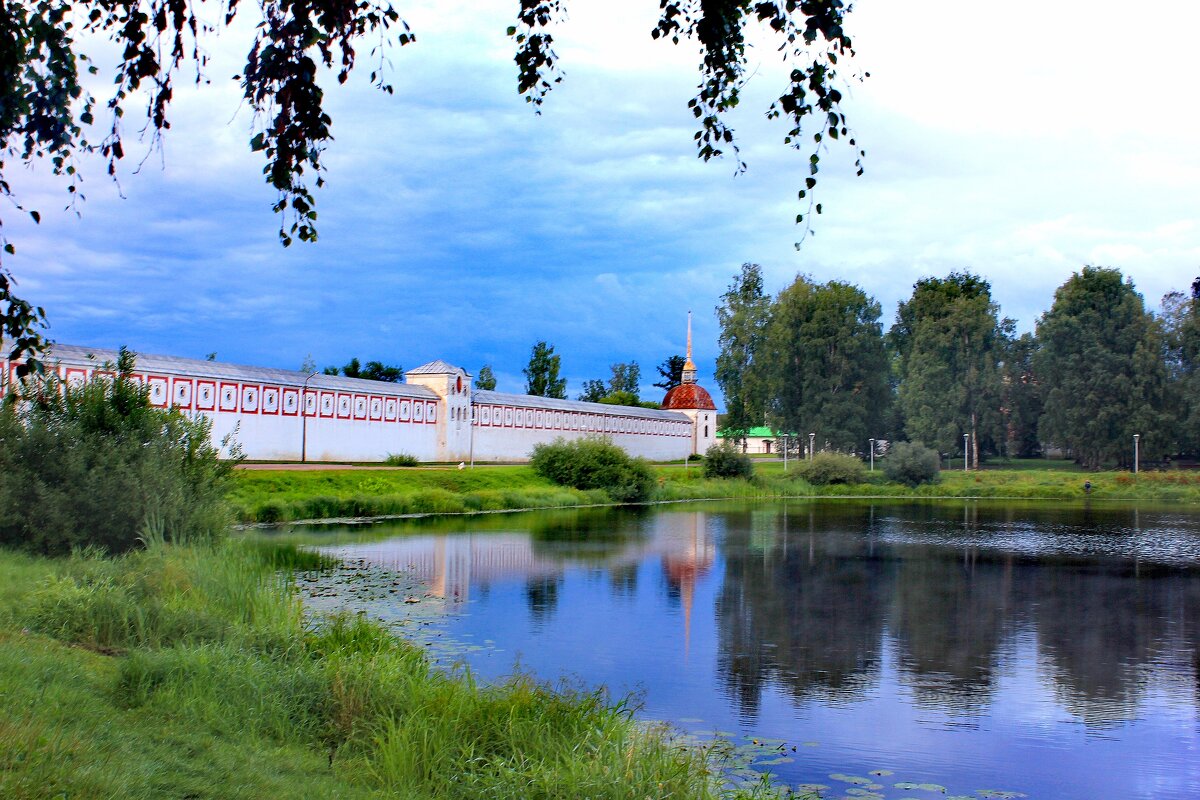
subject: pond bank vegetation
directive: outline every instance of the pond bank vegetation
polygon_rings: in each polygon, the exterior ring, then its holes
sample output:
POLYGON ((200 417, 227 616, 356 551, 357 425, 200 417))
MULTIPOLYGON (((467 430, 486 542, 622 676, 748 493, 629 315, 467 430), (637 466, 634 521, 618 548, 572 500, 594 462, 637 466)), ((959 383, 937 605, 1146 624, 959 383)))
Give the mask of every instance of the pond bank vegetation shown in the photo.
MULTIPOLYGON (((616 501, 603 489, 582 490, 556 485, 525 466, 479 466, 462 470, 338 470, 304 471, 266 470, 238 471, 230 498, 239 519, 247 524, 335 518, 534 509, 612 504, 616 501)), ((1200 472, 1178 470, 1133 474, 1124 471, 1084 472, 1062 468, 1001 468, 967 472, 943 470, 937 482, 912 487, 886 480, 880 465, 858 482, 814 486, 801 477, 797 464, 757 463, 752 480, 705 478, 702 465, 652 465, 654 482, 646 501, 657 502, 708 499, 773 499, 819 497, 959 498, 1166 501, 1200 505, 1200 472)))
POLYGON ((324 557, 286 544, 231 540, 208 545, 157 545, 114 558, 87 553, 54 560, 0 550, 0 691, 6 713, 0 723, 0 796, 7 798, 91 797, 229 797, 596 798, 719 798, 778 796, 765 786, 740 791, 724 787, 710 751, 675 742, 667 732, 634 721, 631 707, 596 691, 547 686, 520 675, 496 685, 479 685, 466 673, 434 669, 418 647, 396 638, 383 626, 354 615, 307 620, 290 585, 288 569, 322 567, 324 557))

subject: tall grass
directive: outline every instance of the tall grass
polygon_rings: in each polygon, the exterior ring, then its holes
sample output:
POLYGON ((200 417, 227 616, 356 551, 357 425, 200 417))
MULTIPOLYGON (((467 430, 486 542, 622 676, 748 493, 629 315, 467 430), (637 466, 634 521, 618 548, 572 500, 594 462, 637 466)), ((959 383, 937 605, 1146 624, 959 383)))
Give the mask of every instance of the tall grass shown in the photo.
MULTIPOLYGON (((148 762, 157 756, 163 725, 201 751, 183 773, 208 770, 206 754, 240 743, 274 765, 280 751, 309 770, 326 763, 320 791, 297 785, 271 796, 353 796, 365 789, 414 798, 712 798, 726 796, 703 751, 685 748, 634 720, 630 708, 600 692, 552 688, 521 675, 496 685, 478 686, 467 672, 449 674, 433 669, 419 649, 396 639, 381 625, 353 615, 306 621, 280 567, 323 567, 322 559, 285 543, 235 540, 212 546, 160 546, 114 559, 81 554, 61 562, 41 562, 43 578, 33 589, 28 574, 35 564, 0 554, 0 575, 15 574, 26 590, 2 595, 10 605, 0 618, 0 652, 0 674, 0 693, 15 701, 0 723, 12 743, 0 744, 0 796, 48 796, 28 787, 78 785, 82 771, 95 770, 96 788, 79 796, 183 796, 185 775, 166 775, 148 762), (77 754, 109 739, 108 728, 122 731, 123 772, 60 756, 64 747, 77 754), (92 677, 82 682, 67 670, 51 681, 44 670, 53 640, 84 647, 58 653, 59 662, 92 677), (87 711, 80 718, 55 716, 67 696, 87 711), (31 631, 13 647, 14 625, 31 631)), ((230 796, 239 792, 212 768, 208 790, 196 796, 230 796)))

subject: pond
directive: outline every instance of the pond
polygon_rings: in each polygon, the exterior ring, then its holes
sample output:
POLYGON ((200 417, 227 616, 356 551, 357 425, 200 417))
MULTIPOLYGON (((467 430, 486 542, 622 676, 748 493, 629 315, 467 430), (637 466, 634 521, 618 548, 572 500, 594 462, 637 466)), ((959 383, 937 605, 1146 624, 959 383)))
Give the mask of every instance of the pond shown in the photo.
POLYGON ((313 608, 350 608, 389 621, 445 663, 462 661, 479 677, 495 679, 519 669, 544 679, 635 694, 643 717, 666 721, 701 738, 722 736, 756 757, 754 766, 793 786, 822 785, 821 797, 1197 798, 1200 794, 1200 515, 1160 508, 968 503, 899 504, 822 501, 805 503, 686 505, 634 510, 578 510, 306 529, 299 536, 345 559, 338 573, 300 582, 313 608))

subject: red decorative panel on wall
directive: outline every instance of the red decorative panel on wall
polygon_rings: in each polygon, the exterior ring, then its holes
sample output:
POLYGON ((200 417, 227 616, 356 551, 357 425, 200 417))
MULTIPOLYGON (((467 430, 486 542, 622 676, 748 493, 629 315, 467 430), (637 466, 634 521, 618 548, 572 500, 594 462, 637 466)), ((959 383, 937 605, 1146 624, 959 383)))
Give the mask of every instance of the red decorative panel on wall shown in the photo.
POLYGON ((195 405, 197 409, 204 410, 214 410, 217 402, 217 387, 215 381, 197 381, 194 392, 195 405))
POLYGON ((426 422, 431 424, 436 422, 437 418, 437 403, 433 402, 428 402, 426 405, 426 422))
POLYGON ((147 383, 149 390, 149 400, 152 405, 159 408, 164 408, 167 406, 169 397, 169 379, 165 376, 151 375, 147 377, 147 383))
POLYGON ((222 382, 219 387, 218 406, 219 410, 225 412, 237 412, 240 387, 237 383, 228 383, 222 382))
POLYGON ((384 405, 384 419, 387 421, 396 421, 398 418, 398 411, 399 401, 393 397, 391 398, 385 398, 383 405, 384 405))
POLYGON ((424 422, 425 404, 420 401, 414 401, 412 412, 414 422, 424 422))
POLYGON ((400 400, 399 409, 399 419, 402 421, 408 421, 411 419, 412 411, 412 405, 411 401, 407 399, 400 400))
POLYGON ((259 413, 260 405, 261 391, 259 386, 248 384, 244 384, 241 390, 241 409, 242 413, 255 414, 259 413))
POLYGON ((353 395, 352 402, 352 407, 353 411, 352 415, 354 419, 366 419, 368 414, 368 398, 364 395, 353 395))
POLYGON ((319 398, 319 415, 323 418, 330 418, 334 417, 336 408, 336 398, 333 392, 321 392, 319 398))
POLYGON ((87 378, 87 371, 82 368, 73 368, 67 367, 65 377, 66 383, 70 386, 78 386, 86 382, 87 378))
POLYGON ((183 409, 190 409, 193 407, 194 395, 194 380, 189 378, 179 378, 177 377, 172 380, 171 391, 171 404, 175 407, 183 409))
MULTIPOLYGON (((281 412, 284 416, 298 416, 300 408, 299 390, 292 388, 283 388, 281 391, 281 396, 280 400, 281 412)), ((315 409, 315 398, 314 400, 314 411, 315 409)))
POLYGON ((347 419, 351 418, 352 410, 352 395, 345 393, 338 393, 336 407, 337 417, 340 419, 347 419))
POLYGON ((280 410, 280 388, 273 386, 263 386, 261 392, 261 413, 267 415, 278 415, 280 410))

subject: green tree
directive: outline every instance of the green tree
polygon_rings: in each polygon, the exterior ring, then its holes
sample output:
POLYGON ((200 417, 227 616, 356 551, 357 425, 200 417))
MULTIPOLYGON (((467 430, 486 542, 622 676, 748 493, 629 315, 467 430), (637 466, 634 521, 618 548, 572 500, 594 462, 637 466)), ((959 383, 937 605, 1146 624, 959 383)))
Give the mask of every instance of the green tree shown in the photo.
POLYGON ((478 375, 475 381, 475 388, 481 390, 493 391, 496 387, 496 379, 493 373, 491 366, 486 364, 481 367, 478 375))
POLYGON ((608 388, 604 381, 600 379, 590 379, 583 382, 583 390, 578 396, 578 400, 586 402, 601 402, 608 393, 608 388))
POLYGON ((771 310, 771 299, 764 294, 761 266, 751 263, 744 263, 739 274, 735 276, 716 311, 720 327, 719 344, 720 350, 716 360, 715 378, 724 395, 726 407, 722 429, 736 439, 743 439, 749 429, 764 424, 767 395, 767 376, 763 362, 766 357, 765 337, 771 310))
POLYGON ((632 396, 633 402, 629 405, 637 405, 640 389, 640 366, 634 361, 627 363, 615 363, 610 366, 611 374, 608 386, 608 395, 624 394, 632 396))
POLYGON ((1097 469, 1103 462, 1115 460, 1123 466, 1132 460, 1132 435, 1140 433, 1143 456, 1164 455, 1169 439, 1164 429, 1168 421, 1164 413, 1167 378, 1161 333, 1130 281, 1123 280, 1120 270, 1087 266, 1056 290, 1054 303, 1036 327, 1040 347, 1034 358, 1034 371, 1044 390, 1045 408, 1038 427, 1041 440, 1069 449, 1080 464, 1097 469))
POLYGON ((324 368, 323 373, 327 375, 341 375, 347 377, 396 383, 403 382, 403 367, 386 365, 379 361, 368 361, 364 366, 357 357, 353 357, 347 364, 341 367, 332 366, 324 368))
POLYGON ((566 398, 566 379, 559 376, 561 365, 560 357, 554 352, 554 347, 543 341, 538 341, 533 345, 529 362, 523 372, 526 378, 526 394, 561 399, 566 398))
POLYGON ((1040 454, 1041 446, 1038 437, 1038 424, 1043 408, 1040 386, 1035 377, 1033 364, 1038 345, 1035 337, 1028 332, 1018 337, 1008 337, 1005 342, 1002 369, 1002 411, 1005 423, 1006 452, 1011 457, 1032 457, 1040 454))
POLYGON ((1173 451, 1191 454, 1200 453, 1200 276, 1192 283, 1190 293, 1174 291, 1163 297, 1160 322, 1164 338, 1165 359, 1168 372, 1169 388, 1168 402, 1171 415, 1175 421, 1173 451))
POLYGON ((652 385, 666 392, 682 383, 682 372, 686 359, 684 355, 671 355, 658 366, 657 370, 662 380, 652 385))
MULTIPOLYGON (((34 0, 5 3, 0 18, 0 134, 5 146, 0 165, 0 195, 14 196, 5 167, 48 162, 54 174, 66 176, 71 197, 79 197, 76 154, 98 151, 107 161, 110 175, 124 155, 123 130, 147 131, 156 143, 170 127, 170 106, 179 69, 194 69, 198 82, 207 58, 207 40, 232 26, 246 4, 140 0, 135 2, 34 0), (97 100, 86 89, 79 70, 97 70, 81 48, 82 42, 112 40, 121 56, 113 72, 93 84, 113 86, 111 96, 97 100), (144 105, 144 125, 124 112, 144 105)), ((417 39, 390 3, 367 0, 323 0, 319 3, 264 0, 249 43, 246 65, 236 77, 254 122, 248 146, 265 158, 264 178, 277 195, 273 210, 283 215, 279 233, 282 243, 317 240, 315 188, 324 185, 324 151, 332 137, 321 66, 335 73, 337 83, 346 83, 361 51, 369 53, 372 83, 389 95, 394 89, 375 64, 387 64, 389 47, 410 45, 417 39)), ((791 77, 767 114, 785 121, 784 143, 795 149, 805 136, 812 141, 802 201, 815 185, 826 139, 842 139, 857 149, 840 108, 843 64, 854 51, 843 24, 850 7, 841 0, 753 4, 740 0, 659 0, 660 18, 651 32, 653 38, 699 45, 700 88, 687 105, 696 119, 698 156, 707 161, 729 148, 744 170, 726 114, 737 105, 748 67, 745 26, 758 23, 778 43, 791 77)), ((514 25, 507 30, 516 45, 517 89, 536 109, 562 77, 553 45, 552 27, 567 14, 567 0, 520 0, 514 25)), ((27 317, 29 306, 0 300, 0 327, 13 341, 12 358, 35 353, 42 344, 36 326, 27 317)), ((461 8, 450 6, 447 15, 464 14, 461 8)))
POLYGON ((958 452, 963 444, 963 433, 970 434, 970 453, 973 466, 978 469, 981 438, 995 451, 1004 439, 1000 407, 1000 366, 1004 342, 997 306, 991 299, 989 282, 966 272, 950 274, 947 278, 930 278, 917 281, 910 299, 900 304, 895 324, 888 336, 895 353, 899 381, 897 397, 907 436, 944 452, 958 452))
POLYGON ((818 445, 827 444, 836 450, 862 451, 881 425, 889 396, 887 362, 882 335, 880 305, 857 287, 836 280, 818 286, 802 275, 776 299, 767 334, 767 350, 771 353, 769 421, 777 431, 816 432, 818 445))

